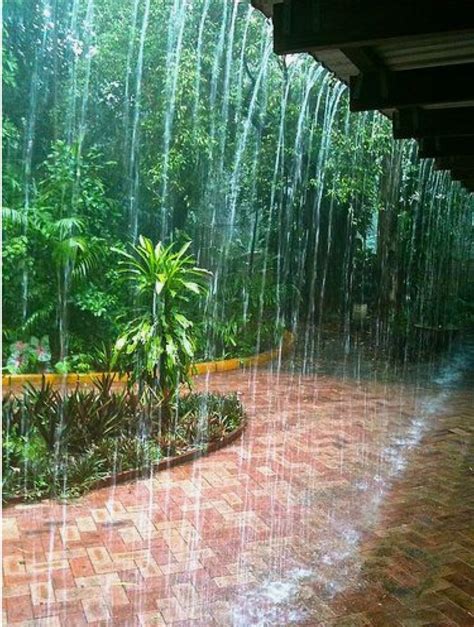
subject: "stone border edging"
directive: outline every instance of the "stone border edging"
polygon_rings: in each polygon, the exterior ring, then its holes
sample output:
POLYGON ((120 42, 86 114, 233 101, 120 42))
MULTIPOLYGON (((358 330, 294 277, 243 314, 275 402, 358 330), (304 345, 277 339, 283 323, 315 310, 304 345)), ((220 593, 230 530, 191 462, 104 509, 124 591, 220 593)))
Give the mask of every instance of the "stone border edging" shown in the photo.
MULTIPOLYGON (((212 441, 204 448, 196 448, 179 455, 162 459, 157 463, 152 465, 151 470, 155 472, 168 469, 205 456, 218 450, 226 446, 241 436, 247 426, 248 421, 245 417, 240 426, 233 431, 223 436, 218 440, 212 441)), ((90 489, 97 489, 107 487, 138 478, 145 478, 149 473, 151 469, 132 469, 100 479, 91 486, 90 489)))
MULTIPOLYGON (((206 362, 200 362, 191 367, 191 375, 198 375, 235 370, 249 366, 259 366, 271 361, 281 354, 285 354, 293 346, 294 340, 294 334, 289 331, 285 331, 282 338, 281 347, 260 353, 250 357, 242 358, 235 358, 206 362)), ((116 374, 116 382, 127 381, 127 375, 120 376, 116 373, 90 372, 92 373, 73 373, 62 375, 53 373, 41 374, 34 374, 2 375, 2 388, 7 388, 28 383, 41 383, 43 379, 47 382, 54 384, 60 384, 67 385, 83 383, 85 384, 90 383, 105 374, 116 374)))

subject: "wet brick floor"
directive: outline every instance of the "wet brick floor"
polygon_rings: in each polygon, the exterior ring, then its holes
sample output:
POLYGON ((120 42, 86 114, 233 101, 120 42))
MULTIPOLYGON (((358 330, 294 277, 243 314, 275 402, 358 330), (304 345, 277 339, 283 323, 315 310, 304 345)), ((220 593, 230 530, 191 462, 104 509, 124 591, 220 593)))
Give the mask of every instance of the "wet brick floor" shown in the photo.
MULTIPOLYGON (((211 376, 208 387, 218 391, 239 390, 251 421, 243 437, 229 447, 190 464, 157 474, 154 478, 94 491, 68 506, 50 502, 4 508, 3 515, 4 624, 13 625, 235 625, 384 625, 474 625, 473 433, 474 393, 471 389, 418 388, 413 384, 356 383, 323 376, 315 378, 261 371, 254 373, 237 372, 211 376)), ((197 387, 207 387, 203 377, 197 387)))

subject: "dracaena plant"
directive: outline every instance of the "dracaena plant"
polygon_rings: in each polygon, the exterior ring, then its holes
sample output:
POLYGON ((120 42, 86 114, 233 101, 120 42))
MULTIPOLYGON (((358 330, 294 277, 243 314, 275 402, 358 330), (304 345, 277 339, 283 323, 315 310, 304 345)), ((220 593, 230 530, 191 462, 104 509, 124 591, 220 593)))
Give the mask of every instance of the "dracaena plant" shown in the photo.
POLYGON ((140 315, 130 322, 115 344, 115 359, 125 365, 132 382, 137 384, 141 393, 148 385, 161 397, 163 420, 169 419, 181 385, 189 382, 189 372, 196 349, 196 334, 193 323, 185 314, 186 304, 192 299, 203 295, 206 290, 206 277, 210 276, 206 270, 196 267, 194 257, 188 253, 191 241, 177 250, 174 244, 164 245, 161 241, 154 245, 150 239, 141 236, 130 252, 117 250, 121 257, 120 270, 132 285, 136 293, 140 315))

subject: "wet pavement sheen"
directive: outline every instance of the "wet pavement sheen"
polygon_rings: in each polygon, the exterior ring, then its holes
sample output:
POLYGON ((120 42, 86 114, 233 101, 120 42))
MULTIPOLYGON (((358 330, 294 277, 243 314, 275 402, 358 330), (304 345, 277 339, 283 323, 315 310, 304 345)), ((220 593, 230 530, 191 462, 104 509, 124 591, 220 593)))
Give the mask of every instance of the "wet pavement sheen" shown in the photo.
POLYGON ((262 370, 219 374, 197 378, 197 388, 240 392, 251 421, 242 438, 228 447, 192 463, 156 474, 153 478, 97 490, 67 505, 47 501, 3 509, 4 624, 41 625, 262 625, 474 625, 473 438, 474 392, 471 386, 451 387, 449 376, 431 385, 344 380, 326 375, 312 376, 262 370))

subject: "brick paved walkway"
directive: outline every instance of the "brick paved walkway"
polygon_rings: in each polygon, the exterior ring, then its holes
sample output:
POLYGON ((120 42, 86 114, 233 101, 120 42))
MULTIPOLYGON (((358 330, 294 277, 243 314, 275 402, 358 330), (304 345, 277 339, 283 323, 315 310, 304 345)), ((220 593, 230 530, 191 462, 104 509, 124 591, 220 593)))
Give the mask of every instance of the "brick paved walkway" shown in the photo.
POLYGON ((215 390, 240 390, 251 420, 242 440, 208 457, 137 482, 92 492, 68 507, 52 502, 5 508, 3 516, 4 624, 41 625, 231 625, 241 627, 249 625, 474 625, 474 547, 472 490, 474 393, 467 389, 450 392, 441 388, 415 391, 415 386, 345 383, 329 377, 307 378, 261 371, 256 374, 240 372, 212 376, 208 384, 215 390))

